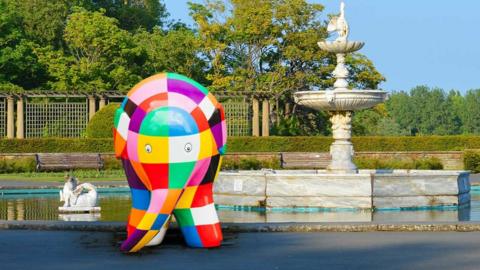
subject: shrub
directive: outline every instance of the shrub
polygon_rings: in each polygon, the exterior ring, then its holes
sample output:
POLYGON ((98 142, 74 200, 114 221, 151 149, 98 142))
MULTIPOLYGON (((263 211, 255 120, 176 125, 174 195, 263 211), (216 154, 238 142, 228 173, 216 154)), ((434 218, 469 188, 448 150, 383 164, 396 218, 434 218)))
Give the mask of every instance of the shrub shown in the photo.
POLYGON ((36 162, 34 157, 21 157, 17 158, 11 159, 4 158, 0 160, 0 173, 18 173, 31 172, 35 171, 36 162))
POLYGON ((248 170, 271 169, 280 169, 280 160, 277 158, 259 160, 253 157, 243 158, 237 160, 227 157, 223 159, 222 166, 222 170, 248 170))
POLYGON ((387 159, 365 158, 356 158, 355 163, 359 169, 411 169, 434 170, 439 170, 443 169, 443 165, 439 159, 435 158, 409 159, 387 159))
POLYGON ((464 155, 464 167, 465 169, 470 171, 473 173, 480 173, 480 151, 466 151, 464 155))
POLYGON ((114 126, 114 120, 115 112, 119 107, 121 105, 112 103, 106 106, 97 112, 95 114, 89 122, 86 129, 86 134, 87 138, 112 138, 112 129, 114 126))
POLYGON ((120 160, 114 157, 107 157, 103 156, 102 158, 104 162, 104 170, 123 170, 123 166, 120 160))

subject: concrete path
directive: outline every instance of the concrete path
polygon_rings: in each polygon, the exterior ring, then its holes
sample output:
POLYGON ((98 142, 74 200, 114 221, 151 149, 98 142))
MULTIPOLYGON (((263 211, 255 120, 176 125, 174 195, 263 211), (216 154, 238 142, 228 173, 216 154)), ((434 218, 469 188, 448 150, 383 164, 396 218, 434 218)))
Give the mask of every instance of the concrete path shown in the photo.
POLYGON ((1 270, 18 269, 113 269, 186 269, 196 270, 205 269, 240 269, 244 270, 291 269, 465 269, 480 269, 480 234, 474 233, 436 232, 428 233, 380 233, 247 233, 226 235, 226 241, 221 248, 208 250, 187 248, 183 245, 179 236, 168 234, 162 246, 145 249, 140 254, 128 255, 118 252, 118 246, 124 235, 96 232, 34 231, 21 231, 9 230, 0 232, 0 266, 1 270))

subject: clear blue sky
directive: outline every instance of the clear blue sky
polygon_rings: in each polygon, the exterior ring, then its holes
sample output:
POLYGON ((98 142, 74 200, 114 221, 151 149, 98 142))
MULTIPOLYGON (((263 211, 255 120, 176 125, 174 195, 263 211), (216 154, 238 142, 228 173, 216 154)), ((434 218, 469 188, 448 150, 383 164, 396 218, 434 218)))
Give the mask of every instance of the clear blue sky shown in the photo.
MULTIPOLYGON (((456 89, 463 92, 469 89, 480 88, 480 0, 345 0, 346 6, 346 14, 351 30, 351 39, 365 41, 366 45, 361 52, 373 60, 378 70, 387 78, 387 82, 380 86, 386 90, 407 90, 417 85, 425 85, 444 88, 445 90, 456 89)), ((193 22, 188 13, 187 0, 164 0, 173 19, 178 19, 192 26, 193 22)), ((340 0, 311 0, 312 3, 321 3, 326 7, 324 15, 338 12, 340 0)))

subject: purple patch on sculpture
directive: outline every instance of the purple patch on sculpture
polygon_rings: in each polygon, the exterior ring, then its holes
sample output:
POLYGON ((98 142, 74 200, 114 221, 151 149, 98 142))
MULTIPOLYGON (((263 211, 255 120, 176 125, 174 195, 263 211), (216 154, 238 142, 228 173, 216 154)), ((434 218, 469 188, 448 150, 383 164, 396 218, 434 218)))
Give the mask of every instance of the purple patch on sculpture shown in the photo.
POLYGON ((143 230, 136 229, 127 239, 127 240, 123 242, 121 246, 121 250, 125 251, 129 251, 130 250, 146 235, 147 231, 143 230))
POLYGON ((222 146, 223 141, 222 134, 223 136, 222 129, 222 124, 221 122, 212 127, 211 126, 211 131, 215 140, 216 144, 216 147, 219 148, 222 146))
POLYGON ((129 185, 131 187, 136 189, 147 190, 147 189, 143 183, 137 175, 129 160, 122 159, 122 163, 124 168, 125 174, 126 174, 129 185))
POLYGON ((189 98, 191 99, 197 104, 201 103, 205 96, 205 94, 192 85, 186 82, 179 80, 172 79, 168 79, 167 82, 169 92, 175 92, 184 95, 189 98))
POLYGON ((142 122, 146 115, 146 111, 145 113, 142 109, 141 110, 138 106, 131 118, 129 126, 129 130, 134 132, 139 133, 140 127, 142 122))

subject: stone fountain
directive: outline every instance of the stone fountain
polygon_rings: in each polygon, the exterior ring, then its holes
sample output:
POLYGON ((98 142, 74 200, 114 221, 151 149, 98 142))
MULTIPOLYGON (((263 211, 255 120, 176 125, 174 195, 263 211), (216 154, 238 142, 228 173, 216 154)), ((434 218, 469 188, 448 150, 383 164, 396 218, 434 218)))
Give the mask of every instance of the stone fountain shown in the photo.
POLYGON ((349 28, 345 16, 345 6, 342 2, 340 16, 333 18, 326 29, 330 32, 337 32, 339 37, 332 41, 323 41, 318 43, 320 49, 337 54, 337 65, 333 73, 336 80, 333 88, 322 91, 301 91, 294 94, 295 101, 299 104, 317 110, 330 112, 334 141, 330 149, 332 161, 326 170, 277 170, 221 172, 214 186, 215 202, 222 205, 265 207, 267 209, 301 209, 322 208, 345 209, 386 209, 456 207, 468 205, 470 201, 470 188, 469 173, 464 171, 402 170, 358 170, 353 161, 354 152, 351 140, 351 124, 353 111, 372 107, 387 100, 387 92, 379 90, 368 90, 350 89, 347 80, 349 74, 345 64, 345 55, 362 49, 364 42, 348 41, 349 28))
POLYGON ((334 141, 330 148, 332 160, 327 170, 334 173, 357 173, 358 171, 352 160, 354 153, 353 146, 351 142, 351 129, 352 115, 353 111, 369 108, 385 101, 387 97, 387 92, 379 90, 368 90, 350 89, 347 80, 349 72, 345 64, 345 58, 348 53, 352 53, 359 50, 364 46, 364 42, 354 41, 348 41, 349 27, 345 18, 344 5, 342 1, 340 16, 332 18, 327 28, 328 32, 337 32, 339 37, 334 41, 326 41, 318 42, 318 46, 323 50, 328 52, 335 53, 337 58, 337 65, 333 73, 336 80, 334 84, 334 88, 321 91, 301 91, 294 94, 295 102, 299 104, 310 108, 316 110, 328 111, 330 115, 330 120, 332 124, 332 130, 334 141))

